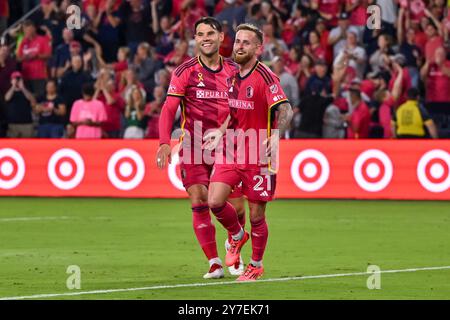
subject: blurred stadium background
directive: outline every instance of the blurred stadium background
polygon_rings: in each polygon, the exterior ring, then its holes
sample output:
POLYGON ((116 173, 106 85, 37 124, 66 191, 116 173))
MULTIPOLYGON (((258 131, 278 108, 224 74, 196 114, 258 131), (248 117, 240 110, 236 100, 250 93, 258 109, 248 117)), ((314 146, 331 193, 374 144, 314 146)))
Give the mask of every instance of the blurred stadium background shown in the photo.
MULTIPOLYGON (((450 187, 450 0, 312 0, 308 1, 172 0, 88 0, 84 1, 22 0, 0 2, 0 298, 45 294, 39 298, 140 299, 449 299, 450 187), (235 26, 246 21, 261 27, 266 36, 262 60, 278 75, 296 114, 281 145, 277 199, 268 206, 268 222, 271 232, 265 261, 267 282, 249 284, 254 290, 232 285, 198 286, 206 267, 192 231, 190 213, 176 163, 164 171, 158 171, 154 163, 158 134, 158 119, 173 69, 196 54, 192 26, 199 17, 213 15, 223 23, 226 36, 220 51, 223 56, 231 56, 235 26), (81 85, 92 80, 107 117, 98 136, 77 140, 70 118, 73 103, 81 97, 81 85), (368 290, 365 275, 336 276, 364 272, 372 263, 384 270, 437 267, 442 269, 382 274, 382 290, 368 290), (68 293, 66 268, 71 265, 80 266, 83 296, 63 296, 68 293), (73 3, 81 8, 81 29, 66 29, 66 8, 73 3), (419 113, 398 112, 412 87, 419 90, 419 113), (367 6, 375 4, 381 8, 381 29, 367 28, 367 6), (282 281, 285 277, 331 275, 327 277, 282 281), (419 129, 405 134, 399 128, 406 123, 419 129), (22 79, 24 88, 15 91, 12 84, 22 79), (133 291, 128 289, 145 287, 150 289, 133 291), (196 284, 182 288, 179 284, 196 284)), ((217 228, 218 245, 226 238, 217 228)), ((173 130, 180 126, 179 113, 173 130)))

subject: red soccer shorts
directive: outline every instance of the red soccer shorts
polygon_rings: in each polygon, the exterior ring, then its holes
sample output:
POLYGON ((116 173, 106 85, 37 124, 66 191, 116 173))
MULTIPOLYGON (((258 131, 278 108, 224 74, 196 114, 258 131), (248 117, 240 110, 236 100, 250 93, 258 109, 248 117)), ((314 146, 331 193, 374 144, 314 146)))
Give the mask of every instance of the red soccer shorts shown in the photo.
MULTIPOLYGON (((202 164, 187 164, 181 163, 180 166, 182 183, 186 190, 193 185, 199 184, 204 185, 208 188, 210 180, 211 173, 213 170, 214 165, 202 164)), ((242 186, 237 184, 233 188, 233 190, 229 197, 230 198, 239 198, 243 196, 242 191, 242 186)))
POLYGON ((211 182, 221 182, 227 184, 232 187, 239 185, 242 181, 242 193, 247 197, 249 201, 260 202, 267 202, 272 200, 275 192, 276 182, 276 175, 262 173, 262 169, 257 167, 251 168, 244 168, 231 164, 221 164, 219 165, 215 165, 214 170, 211 176, 211 182))

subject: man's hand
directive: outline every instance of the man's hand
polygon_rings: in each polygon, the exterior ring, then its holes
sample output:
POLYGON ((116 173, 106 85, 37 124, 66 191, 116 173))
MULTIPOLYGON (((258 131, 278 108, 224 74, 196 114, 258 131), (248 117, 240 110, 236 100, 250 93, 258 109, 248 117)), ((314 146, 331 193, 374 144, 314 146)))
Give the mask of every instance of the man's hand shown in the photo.
POLYGON ((171 154, 170 145, 166 144, 161 144, 157 152, 156 159, 157 165, 159 169, 164 169, 166 165, 166 160, 168 160, 169 165, 171 162, 171 154))
POLYGON ((271 157, 272 155, 276 155, 277 151, 278 153, 279 143, 279 135, 277 134, 273 134, 268 138, 263 141, 263 144, 266 148, 266 155, 267 157, 271 157))
POLYGON ((24 86, 23 79, 21 79, 17 81, 17 88, 19 88, 21 90, 25 89, 24 88, 24 86))
POLYGON ((202 144, 202 148, 210 151, 214 150, 218 145, 223 135, 222 131, 219 129, 217 129, 210 132, 204 136, 203 141, 205 141, 203 145, 202 144))

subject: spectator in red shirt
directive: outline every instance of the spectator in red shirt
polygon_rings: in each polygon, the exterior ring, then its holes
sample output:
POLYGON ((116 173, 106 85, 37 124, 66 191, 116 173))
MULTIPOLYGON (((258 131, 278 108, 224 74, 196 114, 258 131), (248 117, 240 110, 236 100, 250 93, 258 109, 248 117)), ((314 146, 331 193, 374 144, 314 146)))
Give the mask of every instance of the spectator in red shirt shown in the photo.
POLYGON ((312 59, 309 55, 304 54, 301 58, 299 66, 297 70, 296 76, 298 80, 299 89, 301 94, 304 94, 307 86, 308 81, 315 72, 315 67, 314 63, 312 59))
POLYGON ((350 24, 353 26, 357 27, 360 31, 360 36, 362 36, 362 33, 366 25, 367 21, 367 8, 369 4, 369 0, 345 0, 345 10, 346 12, 350 12, 350 24))
POLYGON ((102 123, 102 128, 106 138, 119 138, 121 131, 121 115, 125 107, 125 103, 120 94, 116 89, 113 75, 108 69, 101 69, 100 74, 95 84, 95 90, 94 99, 98 99, 103 103, 107 117, 106 121, 102 123))
POLYGON ((101 48, 99 51, 97 46, 96 55, 97 59, 99 63, 100 68, 105 68, 114 71, 115 77, 116 87, 120 87, 120 82, 122 78, 122 74, 128 69, 128 61, 130 54, 130 49, 127 47, 120 47, 117 53, 117 61, 112 63, 108 64, 104 61, 101 55, 101 48))
POLYGON ((16 63, 15 59, 10 56, 9 47, 6 45, 2 45, 0 48, 0 137, 5 137, 7 128, 6 113, 4 99, 5 94, 8 90, 10 86, 10 77, 12 73, 16 70, 16 63))
POLYGON ((426 95, 425 100, 427 108, 434 120, 440 132, 439 137, 450 137, 450 127, 446 127, 450 124, 450 60, 446 60, 446 53, 444 48, 440 47, 435 52, 433 60, 427 60, 421 70, 421 75, 422 79, 425 83, 425 87, 426 95))
POLYGON ((147 104, 145 109, 144 114, 148 117, 147 126, 145 137, 148 138, 152 138, 156 139, 159 138, 159 128, 158 124, 161 110, 164 103, 166 89, 161 86, 156 86, 153 92, 154 100, 147 104))
POLYGON ((333 59, 333 48, 330 44, 329 46, 328 40, 330 32, 327 28, 325 22, 322 18, 319 18, 316 22, 315 30, 319 33, 320 37, 320 42, 322 46, 322 47, 326 49, 326 59, 327 63, 331 64, 333 59))
POLYGON ((34 24, 31 20, 26 20, 23 24, 24 36, 23 40, 20 44, 18 49, 17 56, 18 60, 22 63, 22 71, 24 80, 27 82, 27 86, 37 95, 44 95, 45 93, 46 80, 48 76, 47 71, 47 62, 50 57, 52 52, 49 38, 45 36, 41 36, 36 33, 36 28, 34 24))
POLYGON ((222 26, 224 35, 224 39, 221 44, 219 51, 219 54, 223 56, 224 57, 231 57, 233 49, 234 40, 230 35, 229 29, 229 25, 227 20, 222 21, 222 26))
POLYGON ((320 35, 317 31, 313 30, 309 33, 309 45, 304 46, 304 52, 309 55, 310 55, 312 59, 313 59, 315 63, 317 60, 326 60, 326 48, 322 47, 321 43, 320 42, 320 35))
POLYGON ((0 1, 0 34, 3 34, 7 27, 7 25, 9 14, 9 6, 8 1, 0 1))
POLYGON ((175 68, 185 62, 191 58, 187 53, 189 46, 188 42, 184 40, 180 40, 175 46, 175 49, 166 56, 164 60, 164 64, 165 64, 167 69, 170 71, 174 70, 175 68))
POLYGON ((296 37, 299 33, 303 29, 307 22, 306 18, 303 14, 302 7, 298 5, 293 12, 292 15, 284 24, 281 36, 287 45, 292 45, 296 37))
POLYGON ((355 106, 352 113, 346 116, 345 119, 348 125, 347 132, 347 138, 352 139, 364 139, 369 137, 369 128, 371 120, 370 112, 368 107, 362 99, 361 97, 360 84, 353 81, 349 89, 350 94, 350 98, 351 104, 355 106))
MULTIPOLYGON (((443 39, 441 35, 442 34, 440 26, 433 23, 431 23, 426 27, 425 32, 427 36, 427 41, 425 45, 425 59, 428 60, 432 60, 434 57, 434 53, 436 49, 443 46, 443 39)), ((435 22, 438 23, 440 22, 435 22)))
POLYGON ((297 73, 299 69, 300 63, 300 54, 301 50, 299 47, 295 46, 290 49, 289 52, 285 52, 283 55, 284 61, 285 61, 286 69, 288 72, 297 77, 297 73))
POLYGON ((376 94, 375 100, 381 105, 378 109, 378 118, 380 126, 383 128, 383 137, 389 139, 393 137, 391 122, 392 120, 392 115, 395 105, 395 101, 391 93, 386 89, 380 89, 376 94))
POLYGON ((341 11, 341 7, 343 3, 343 0, 311 0, 311 9, 317 10, 321 17, 327 20, 328 27, 337 27, 338 17, 341 11))
POLYGON ((399 83, 398 94, 398 99, 396 103, 396 107, 400 105, 407 101, 407 91, 412 87, 412 83, 410 75, 407 67, 405 67, 406 59, 404 55, 400 54, 396 54, 395 56, 391 56, 390 58, 391 78, 389 82, 388 89, 393 92, 396 80, 401 72, 402 76, 401 77, 401 82, 399 83))
MULTIPOLYGON (((421 75, 426 87, 426 103, 450 103, 450 61, 446 59, 446 53, 444 48, 440 47, 435 51, 434 58, 430 60, 427 60, 421 70, 421 75)), ((450 109, 450 104, 446 107, 450 109)))

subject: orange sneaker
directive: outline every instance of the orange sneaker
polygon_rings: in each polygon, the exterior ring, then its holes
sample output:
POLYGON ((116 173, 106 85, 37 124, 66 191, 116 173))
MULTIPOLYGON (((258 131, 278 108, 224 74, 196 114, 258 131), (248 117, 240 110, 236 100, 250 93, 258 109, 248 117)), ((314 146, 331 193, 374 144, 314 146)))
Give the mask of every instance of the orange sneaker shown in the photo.
POLYGON ((246 242, 248 241, 249 237, 249 233, 245 231, 244 230, 244 235, 241 240, 231 240, 229 249, 227 251, 225 259, 225 262, 228 267, 232 266, 238 262, 240 258, 240 253, 241 249, 246 242))
POLYGON ((262 265, 260 267, 256 267, 251 264, 249 264, 246 269, 244 273, 244 274, 237 278, 237 281, 254 281, 261 277, 263 275, 264 269, 262 265))

